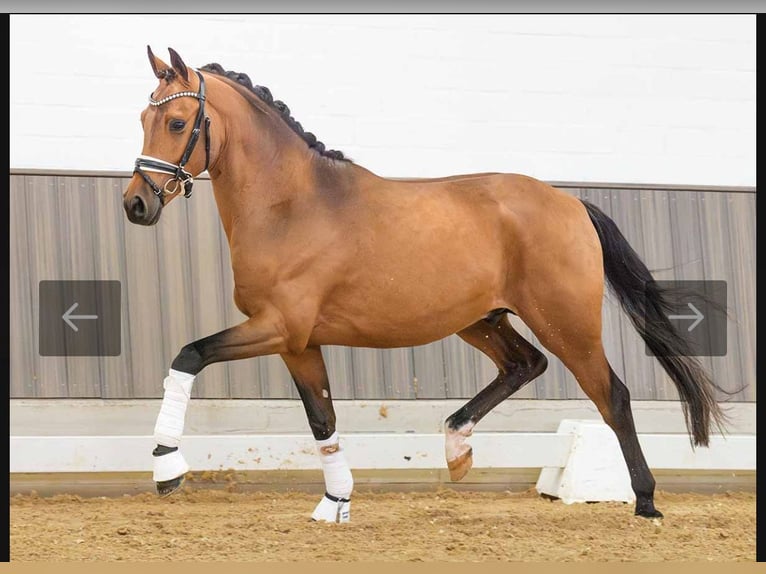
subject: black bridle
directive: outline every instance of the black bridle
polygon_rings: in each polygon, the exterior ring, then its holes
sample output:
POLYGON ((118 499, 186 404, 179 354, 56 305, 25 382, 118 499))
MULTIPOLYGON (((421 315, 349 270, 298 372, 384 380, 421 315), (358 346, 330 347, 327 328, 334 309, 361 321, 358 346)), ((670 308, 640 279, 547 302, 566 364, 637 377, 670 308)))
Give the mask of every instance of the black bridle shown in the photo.
POLYGON ((180 184, 187 199, 191 196, 193 177, 184 167, 188 161, 199 139, 203 118, 205 126, 205 151, 206 155, 205 166, 202 171, 207 170, 209 163, 210 137, 210 118, 204 115, 204 106, 206 97, 204 79, 201 73, 195 70, 200 80, 199 92, 186 91, 174 93, 159 100, 154 100, 151 93, 149 99, 150 105, 158 107, 179 97, 193 97, 199 100, 199 108, 188 144, 178 164, 173 164, 160 159, 149 156, 139 156, 135 161, 134 173, 138 173, 152 189, 164 205, 164 196, 178 193, 180 184), (150 171, 172 175, 161 188, 145 172, 150 171), (173 188, 168 187, 172 182, 173 188))

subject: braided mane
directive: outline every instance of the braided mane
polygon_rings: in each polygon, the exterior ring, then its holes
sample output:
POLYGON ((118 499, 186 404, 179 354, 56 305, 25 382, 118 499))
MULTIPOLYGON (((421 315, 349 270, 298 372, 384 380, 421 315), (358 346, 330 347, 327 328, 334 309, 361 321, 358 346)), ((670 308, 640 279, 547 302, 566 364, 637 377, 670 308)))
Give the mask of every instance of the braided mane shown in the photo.
POLYGON ((202 65, 201 70, 225 77, 245 87, 262 101, 267 104, 278 113, 283 121, 313 149, 321 155, 334 160, 347 161, 352 161, 344 156, 343 152, 336 150, 328 150, 322 142, 318 140, 313 133, 304 131, 300 123, 293 118, 287 105, 280 100, 274 100, 270 91, 267 87, 253 84, 247 74, 225 70, 222 66, 216 63, 202 65))

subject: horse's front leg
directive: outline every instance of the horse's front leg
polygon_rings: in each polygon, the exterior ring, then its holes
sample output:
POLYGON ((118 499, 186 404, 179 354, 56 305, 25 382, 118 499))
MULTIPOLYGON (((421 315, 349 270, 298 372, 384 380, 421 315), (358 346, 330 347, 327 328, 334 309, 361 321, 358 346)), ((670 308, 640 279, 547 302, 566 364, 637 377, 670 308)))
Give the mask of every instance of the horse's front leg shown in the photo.
POLYGON ((282 353, 287 350, 287 333, 280 315, 275 313, 254 317, 236 326, 185 345, 173 361, 168 375, 164 380, 164 394, 160 411, 154 430, 154 437, 157 445, 153 452, 154 470, 153 477, 160 496, 166 496, 180 489, 189 467, 178 448, 183 432, 185 415, 195 377, 204 367, 211 363, 241 359, 264 355, 282 353))
POLYGON ((350 518, 350 498, 353 488, 353 478, 344 454, 340 447, 338 434, 336 430, 336 419, 332 403, 328 378, 320 347, 310 347, 299 354, 282 354, 283 359, 294 380, 303 403, 313 435, 315 439, 323 471, 325 483, 325 495, 312 513, 312 520, 334 522, 348 522, 350 518))

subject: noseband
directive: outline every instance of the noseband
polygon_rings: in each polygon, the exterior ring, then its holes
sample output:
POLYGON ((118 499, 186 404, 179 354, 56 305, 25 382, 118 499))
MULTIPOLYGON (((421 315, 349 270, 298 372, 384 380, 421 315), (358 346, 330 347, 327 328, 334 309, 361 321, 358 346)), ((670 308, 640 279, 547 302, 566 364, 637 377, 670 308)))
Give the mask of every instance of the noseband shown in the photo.
POLYGON ((210 135, 210 118, 204 114, 205 94, 205 83, 202 74, 195 70, 200 80, 199 92, 186 91, 174 93, 159 100, 154 100, 151 94, 149 100, 150 105, 158 107, 179 97, 193 97, 199 100, 199 108, 190 139, 179 163, 173 164, 157 158, 141 155, 136 159, 134 173, 138 173, 152 189, 164 205, 164 197, 178 192, 181 185, 186 199, 191 196, 193 177, 184 167, 188 161, 198 141, 203 120, 205 124, 205 166, 202 171, 207 170, 209 163, 210 135), (174 176, 167 180, 161 189, 146 173, 148 171, 167 174, 174 176))

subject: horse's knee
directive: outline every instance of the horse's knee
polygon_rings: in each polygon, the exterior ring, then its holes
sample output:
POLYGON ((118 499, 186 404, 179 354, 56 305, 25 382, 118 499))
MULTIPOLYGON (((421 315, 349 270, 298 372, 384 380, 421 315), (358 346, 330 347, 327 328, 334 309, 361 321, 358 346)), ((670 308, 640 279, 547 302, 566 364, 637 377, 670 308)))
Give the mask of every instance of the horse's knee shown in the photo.
POLYGON ((204 366, 203 359, 201 354, 195 343, 189 343, 182 348, 171 364, 171 368, 181 372, 195 375, 199 373, 204 366))

